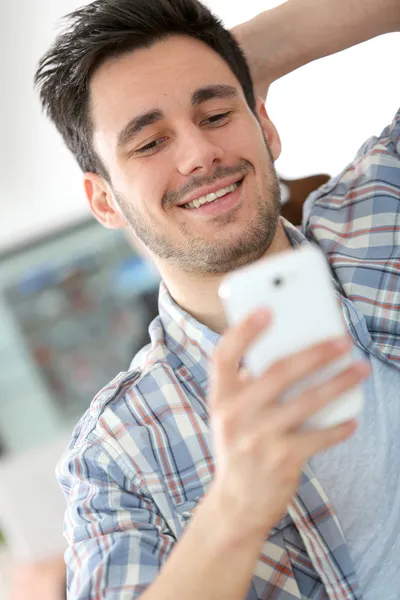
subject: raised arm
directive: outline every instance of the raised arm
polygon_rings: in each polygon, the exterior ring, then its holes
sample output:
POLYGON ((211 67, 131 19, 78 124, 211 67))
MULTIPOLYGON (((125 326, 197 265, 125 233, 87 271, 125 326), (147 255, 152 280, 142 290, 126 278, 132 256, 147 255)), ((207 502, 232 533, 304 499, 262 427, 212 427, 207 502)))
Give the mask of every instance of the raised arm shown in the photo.
POLYGON ((288 73, 314 60, 337 52, 382 34, 400 30, 400 0, 289 0, 275 8, 265 11, 249 21, 236 27, 232 30, 244 49, 252 70, 256 92, 264 98, 271 83, 288 73))

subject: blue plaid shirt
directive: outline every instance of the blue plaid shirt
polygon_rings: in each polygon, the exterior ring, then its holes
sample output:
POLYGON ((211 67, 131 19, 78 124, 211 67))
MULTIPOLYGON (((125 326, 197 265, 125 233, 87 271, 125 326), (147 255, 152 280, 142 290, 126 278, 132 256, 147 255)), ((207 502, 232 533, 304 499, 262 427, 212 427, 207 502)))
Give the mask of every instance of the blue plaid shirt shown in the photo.
MULTIPOLYGON (((173 301, 165 287, 160 285, 159 317, 150 326, 151 344, 136 356, 129 371, 119 375, 99 393, 75 429, 72 440, 58 467, 58 478, 67 500, 65 532, 69 547, 66 553, 69 598, 76 600, 131 600, 139 597, 153 581, 190 520, 192 514, 213 479, 214 463, 207 405, 208 369, 218 336, 186 313, 173 301)), ((342 291, 343 312, 354 342, 382 361, 400 367, 400 110, 390 126, 379 137, 370 139, 360 150, 355 160, 338 176, 312 195, 305 205, 304 232, 306 237, 318 243, 326 253, 342 291)), ((310 467, 306 465, 299 488, 285 515, 266 539, 255 568, 247 599, 359 600, 361 596, 346 543, 334 510, 310 467)), ((302 233, 285 223, 286 230, 294 244, 308 243, 302 233)))

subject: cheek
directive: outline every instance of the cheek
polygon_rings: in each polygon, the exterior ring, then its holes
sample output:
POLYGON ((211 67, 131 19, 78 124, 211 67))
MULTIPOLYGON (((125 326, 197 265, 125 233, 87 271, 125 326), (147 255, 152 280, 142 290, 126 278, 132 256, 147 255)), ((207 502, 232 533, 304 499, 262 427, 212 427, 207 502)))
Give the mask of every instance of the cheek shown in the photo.
POLYGON ((236 131, 230 133, 226 140, 226 144, 227 152, 231 154, 234 152, 241 158, 248 160, 250 163, 254 164, 260 161, 264 155, 265 151, 265 144, 261 128, 253 116, 249 115, 237 123, 236 131))
POLYGON ((162 208, 162 199, 167 188, 165 179, 160 168, 153 165, 140 163, 133 169, 125 169, 120 172, 116 186, 120 193, 129 203, 133 208, 143 214, 151 215, 159 213, 162 208))

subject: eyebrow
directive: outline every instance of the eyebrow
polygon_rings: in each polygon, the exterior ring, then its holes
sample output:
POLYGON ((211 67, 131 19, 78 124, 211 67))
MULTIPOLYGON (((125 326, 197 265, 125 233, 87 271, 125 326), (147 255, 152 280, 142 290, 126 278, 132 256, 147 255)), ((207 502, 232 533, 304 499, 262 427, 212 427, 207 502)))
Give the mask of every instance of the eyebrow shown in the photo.
POLYGON ((131 120, 119 133, 117 139, 117 147, 120 148, 124 147, 127 143, 140 133, 143 129, 155 123, 156 123, 164 118, 164 113, 157 109, 155 109, 139 115, 131 120))
POLYGON ((191 102, 193 106, 198 106, 198 105, 211 99, 231 99, 237 97, 238 93, 235 87, 229 85, 219 84, 214 84, 216 85, 211 85, 200 88, 192 94, 191 102))
MULTIPOLYGON (((125 146, 145 128, 158 122, 165 118, 165 114, 160 109, 154 109, 141 114, 133 118, 119 133, 117 137, 117 147, 121 148, 125 146)), ((198 106, 203 103, 212 99, 230 99, 238 97, 238 93, 235 87, 223 84, 214 84, 199 88, 191 95, 191 102, 192 106, 198 106)))

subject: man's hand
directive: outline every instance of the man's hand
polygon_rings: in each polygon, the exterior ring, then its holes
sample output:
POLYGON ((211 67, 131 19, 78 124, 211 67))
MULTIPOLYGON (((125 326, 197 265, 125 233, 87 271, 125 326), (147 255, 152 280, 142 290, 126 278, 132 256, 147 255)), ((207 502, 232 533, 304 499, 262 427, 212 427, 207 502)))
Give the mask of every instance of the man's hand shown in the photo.
POLYGON ((345 440, 355 431, 356 425, 354 421, 326 429, 308 431, 300 429, 311 416, 343 393, 362 381, 368 375, 368 367, 363 363, 356 363, 339 375, 283 404, 280 400, 286 391, 295 384, 336 360, 349 349, 349 341, 339 340, 323 343, 279 361, 258 378, 252 378, 238 369, 239 362, 251 344, 265 327, 268 321, 265 314, 258 313, 226 333, 214 355, 209 402, 216 463, 216 473, 211 493, 219 495, 219 504, 224 506, 226 518, 235 524, 235 532, 239 539, 266 534, 281 518, 297 489, 302 468, 311 456, 345 440))
POLYGON ((278 362, 259 378, 251 378, 239 368, 240 360, 251 344, 268 324, 266 314, 252 316, 241 324, 228 330, 216 350, 212 362, 209 401, 211 425, 213 431, 216 472, 210 487, 193 512, 193 516, 156 580, 143 595, 143 600, 187 600, 244 600, 248 591, 265 537, 285 512, 298 486, 302 467, 309 457, 347 439, 354 431, 356 426, 354 422, 323 430, 302 431, 301 427, 311 415, 366 377, 367 371, 365 365, 356 365, 324 384, 283 404, 279 401, 285 391, 294 384, 341 356, 349 343, 325 343, 278 362))

